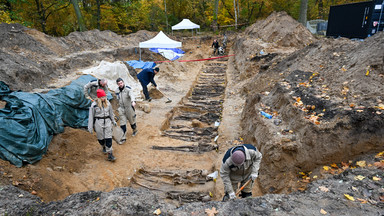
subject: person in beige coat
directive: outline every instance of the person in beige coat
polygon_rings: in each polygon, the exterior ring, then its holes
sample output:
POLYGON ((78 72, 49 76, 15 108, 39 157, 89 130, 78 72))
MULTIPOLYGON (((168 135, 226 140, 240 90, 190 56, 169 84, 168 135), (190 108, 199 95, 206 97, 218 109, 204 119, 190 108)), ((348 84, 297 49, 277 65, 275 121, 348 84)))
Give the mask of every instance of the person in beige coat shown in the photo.
POLYGON ((84 87, 83 89, 85 97, 93 102, 94 101, 97 99, 97 93, 96 93, 98 89, 103 89, 106 94, 108 93, 108 89, 107 80, 105 79, 99 79, 97 80, 88 82, 84 87))
POLYGON ((108 161, 114 161, 117 159, 113 156, 112 149, 112 124, 116 126, 116 122, 114 118, 113 110, 111 105, 107 99, 105 91, 101 89, 97 89, 97 98, 91 105, 89 109, 88 130, 91 134, 95 129, 98 141, 103 148, 103 152, 108 154, 108 161))
POLYGON ((118 87, 115 92, 119 103, 118 114, 119 112, 120 122, 120 126, 123 131, 124 134, 122 138, 118 143, 121 144, 125 142, 126 138, 127 126, 128 121, 133 132, 131 136, 135 136, 138 132, 138 131, 136 123, 136 117, 135 108, 136 104, 132 89, 129 86, 125 85, 125 84, 122 78, 118 78, 116 81, 118 87))
POLYGON ((237 146, 228 149, 222 161, 222 165, 220 171, 220 175, 222 179, 224 184, 225 194, 223 201, 236 198, 235 192, 239 184, 244 185, 247 181, 251 179, 251 183, 246 186, 241 192, 241 197, 244 198, 252 196, 252 191, 253 183, 258 176, 258 171, 260 167, 260 163, 262 158, 262 154, 251 144, 245 144, 237 146))

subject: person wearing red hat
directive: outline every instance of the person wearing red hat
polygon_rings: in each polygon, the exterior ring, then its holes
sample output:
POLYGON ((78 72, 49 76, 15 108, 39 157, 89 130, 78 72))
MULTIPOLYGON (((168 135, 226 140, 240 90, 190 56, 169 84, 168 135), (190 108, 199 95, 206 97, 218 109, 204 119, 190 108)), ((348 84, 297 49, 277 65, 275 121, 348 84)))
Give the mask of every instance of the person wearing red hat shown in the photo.
POLYGON ((220 171, 220 175, 222 179, 224 184, 225 194, 223 201, 236 198, 235 191, 237 188, 239 183, 243 186, 248 180, 252 179, 251 183, 246 186, 241 192, 241 197, 244 198, 252 196, 252 189, 254 180, 258 177, 258 172, 260 165, 262 155, 253 145, 249 144, 245 144, 237 146, 228 149, 222 161, 222 165, 220 171))
POLYGON ((91 105, 89 109, 88 130, 91 134, 95 129, 97 137, 99 143, 102 147, 103 152, 108 154, 108 161, 114 161, 117 159, 113 156, 112 149, 112 124, 116 126, 116 122, 114 118, 113 110, 111 105, 107 99, 105 91, 99 88, 96 93, 97 94, 97 98, 91 105))

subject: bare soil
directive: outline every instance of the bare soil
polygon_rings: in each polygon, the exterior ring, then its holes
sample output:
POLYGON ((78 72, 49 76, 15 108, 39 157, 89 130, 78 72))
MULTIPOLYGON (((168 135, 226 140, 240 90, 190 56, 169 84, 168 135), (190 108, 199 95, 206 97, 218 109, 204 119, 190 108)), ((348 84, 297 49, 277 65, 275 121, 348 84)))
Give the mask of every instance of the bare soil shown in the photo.
MULTIPOLYGON (((274 13, 265 20, 259 21, 240 34, 228 33, 231 49, 227 49, 233 56, 209 61, 161 63, 156 81, 163 92, 173 100, 170 104, 157 90, 151 90, 152 102, 140 102, 136 111, 139 133, 120 146, 113 140, 114 153, 117 159, 114 163, 107 161, 95 136, 82 129, 65 128, 64 133, 55 136, 42 160, 37 163, 17 168, 5 161, 0 161, 0 195, 4 201, 0 206, 0 214, 62 215, 69 214, 136 215, 150 215, 158 208, 166 215, 205 215, 206 209, 217 208, 220 215, 317 215, 323 210, 335 215, 383 214, 383 175, 381 162, 384 158, 376 154, 384 150, 382 102, 384 63, 383 32, 363 41, 354 41, 343 39, 317 38, 285 13, 274 13), (223 195, 223 185, 219 176, 216 182, 207 175, 220 169, 223 154, 230 147, 243 142, 255 145, 263 154, 259 178, 253 192, 253 199, 219 202, 223 195), (273 115, 273 119, 266 119, 259 114, 261 110, 273 115), (346 198, 345 193, 365 201, 351 201, 346 198), (356 162, 366 160, 367 166, 355 168, 356 162), (216 120, 221 120, 218 128, 213 126, 216 120), (364 176, 364 180, 355 180, 358 175, 364 176), (150 107, 150 112, 144 112, 144 107, 150 107), (332 192, 322 191, 323 186, 332 192), (203 86, 211 84, 208 91, 203 86)), ((155 33, 143 31, 123 37, 108 31, 75 32, 65 38, 52 38, 35 30, 16 25, 1 24, 0 79, 9 84, 12 90, 43 91, 63 86, 79 76, 84 69, 98 65, 101 60, 120 61, 139 59, 137 44, 153 37, 155 33)), ((183 42, 184 59, 198 59, 211 57, 211 39, 222 36, 199 36, 194 38, 178 37, 173 38, 183 42)), ((143 59, 155 61, 164 59, 146 50, 142 50, 143 59)), ((111 102, 116 109, 116 100, 111 102)))

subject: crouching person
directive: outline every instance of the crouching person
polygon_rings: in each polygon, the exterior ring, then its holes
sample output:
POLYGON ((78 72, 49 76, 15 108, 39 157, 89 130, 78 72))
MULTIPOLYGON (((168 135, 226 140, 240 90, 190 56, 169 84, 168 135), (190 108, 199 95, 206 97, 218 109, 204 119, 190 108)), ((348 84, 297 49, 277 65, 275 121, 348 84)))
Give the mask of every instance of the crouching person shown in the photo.
POLYGON ((241 192, 241 197, 244 198, 252 196, 252 192, 253 184, 255 180, 258 176, 258 172, 260 165, 262 155, 255 147, 250 144, 245 144, 237 146, 228 149, 222 161, 222 165, 220 170, 220 174, 224 184, 225 194, 223 201, 236 198, 235 190, 236 192, 239 182, 242 187, 248 180, 252 180, 244 188, 241 192))
POLYGON ((135 105, 136 107, 135 98, 132 89, 128 86, 126 86, 122 78, 118 78, 116 81, 118 87, 115 92, 118 100, 119 102, 119 106, 118 111, 120 119, 120 126, 123 131, 124 134, 122 138, 122 139, 117 143, 122 144, 126 141, 127 123, 128 121, 129 123, 131 128, 133 132, 132 131, 132 136, 135 136, 138 132, 136 122, 135 105))
POLYGON ((103 153, 108 153, 108 161, 114 161, 117 159, 113 156, 112 149, 112 124, 117 125, 114 119, 113 110, 111 105, 107 99, 105 91, 101 89, 97 89, 97 98, 91 105, 89 112, 88 126, 88 130, 91 134, 95 129, 98 141, 102 147, 103 153))

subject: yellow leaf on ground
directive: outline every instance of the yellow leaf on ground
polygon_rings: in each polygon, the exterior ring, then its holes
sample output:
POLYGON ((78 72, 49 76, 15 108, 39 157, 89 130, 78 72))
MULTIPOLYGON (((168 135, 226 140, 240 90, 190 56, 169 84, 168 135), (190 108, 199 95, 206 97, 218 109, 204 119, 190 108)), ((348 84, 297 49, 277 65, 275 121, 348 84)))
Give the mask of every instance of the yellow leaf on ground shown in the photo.
MULTIPOLYGON (((384 151, 379 153, 374 157, 377 158, 384 157, 384 151)), ((379 104, 383 106, 383 110, 384 109, 384 105, 383 104, 379 104)))
POLYGON ((153 213, 153 214, 158 215, 162 214, 161 213, 161 210, 160 209, 156 209, 153 213))
POLYGON ((378 177, 373 176, 375 177, 371 178, 375 181, 380 181, 382 179, 378 177))
POLYGON ((366 166, 366 161, 357 161, 356 164, 357 166, 364 167, 366 166))
POLYGON ((354 197, 351 196, 347 194, 344 194, 344 195, 348 200, 355 201, 354 197))
POLYGON ((330 167, 337 168, 339 167, 334 163, 330 165, 332 166, 330 167))
POLYGON ((354 179, 356 180, 360 180, 360 181, 364 179, 365 177, 361 175, 357 175, 359 176, 355 176, 354 179))
POLYGON ((321 208, 320 213, 324 215, 328 213, 324 210, 322 209, 321 208))
POLYGON ((205 213, 206 212, 208 216, 215 216, 215 214, 219 213, 214 206, 213 208, 212 206, 212 209, 205 209, 205 213))
POLYGON ((327 166, 323 166, 323 168, 326 172, 327 171, 331 168, 327 166))

